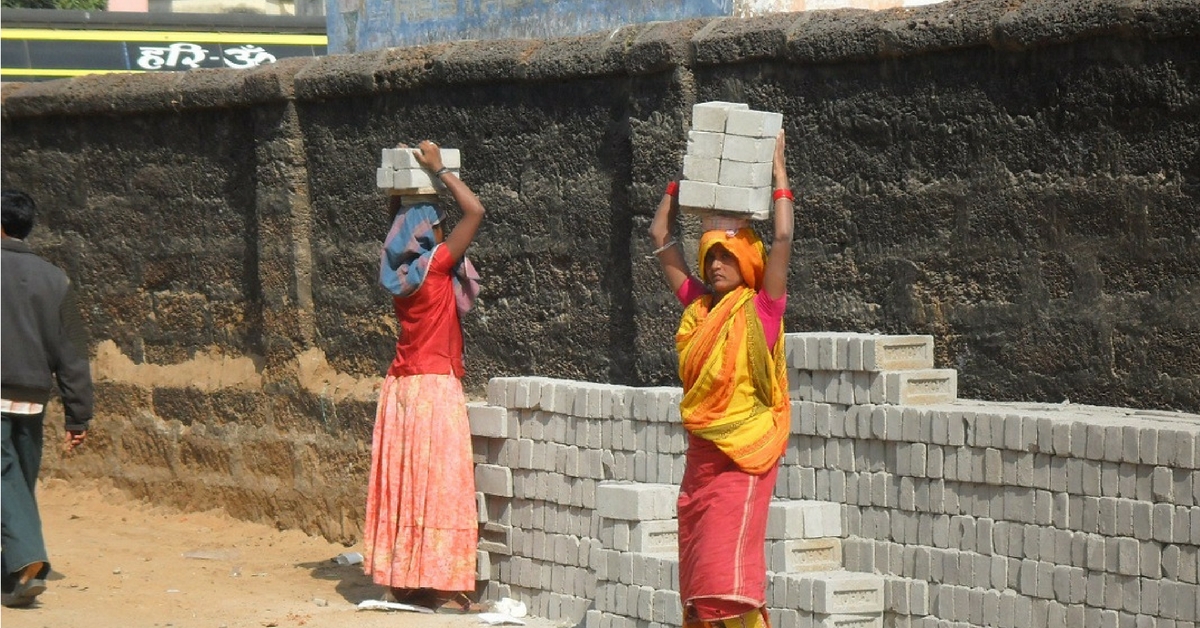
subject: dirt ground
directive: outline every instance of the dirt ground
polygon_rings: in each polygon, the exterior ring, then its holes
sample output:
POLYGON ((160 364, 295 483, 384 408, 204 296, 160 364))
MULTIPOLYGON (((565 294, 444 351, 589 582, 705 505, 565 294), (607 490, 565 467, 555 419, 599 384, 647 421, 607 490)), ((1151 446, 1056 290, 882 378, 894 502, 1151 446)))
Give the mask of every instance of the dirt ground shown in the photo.
MULTIPOLYGON (((357 610, 359 601, 383 598, 383 589, 373 584, 358 566, 341 566, 330 560, 342 552, 358 551, 295 531, 281 531, 269 526, 236 520, 220 512, 184 513, 131 499, 110 486, 97 482, 78 486, 51 479, 41 484, 38 495, 52 568, 47 590, 32 608, 0 610, 0 622, 6 628, 140 627, 217 628, 347 628, 473 628, 487 625, 474 615, 439 615, 397 611, 357 610)), ((529 628, 555 628, 554 621, 525 617, 529 628)))

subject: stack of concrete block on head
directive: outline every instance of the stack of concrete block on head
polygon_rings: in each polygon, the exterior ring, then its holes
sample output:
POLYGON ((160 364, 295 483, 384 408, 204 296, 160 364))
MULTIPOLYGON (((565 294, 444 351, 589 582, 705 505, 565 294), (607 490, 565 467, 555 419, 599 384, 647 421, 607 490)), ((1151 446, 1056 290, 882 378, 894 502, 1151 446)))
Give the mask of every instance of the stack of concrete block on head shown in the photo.
MULTIPOLYGON (((387 148, 382 150, 381 163, 377 171, 377 187, 388 191, 389 195, 412 196, 428 196, 437 194, 445 189, 444 184, 418 162, 412 148, 387 148)), ((457 175, 461 166, 461 158, 459 149, 441 148, 440 151, 444 167, 457 175)))
POLYGON ((763 220, 769 217, 772 198, 773 161, 777 136, 782 127, 782 114, 752 110, 746 104, 712 101, 693 105, 693 127, 689 132, 682 179, 679 186, 679 204, 683 212, 700 216, 705 223, 704 229, 739 228, 752 220, 763 220))
POLYGON ((890 335, 842 332, 785 333, 785 349, 789 372, 790 398, 797 400, 839 404, 846 406, 858 404, 926 405, 951 402, 957 398, 957 372, 952 369, 934 369, 933 337, 928 335, 890 335))

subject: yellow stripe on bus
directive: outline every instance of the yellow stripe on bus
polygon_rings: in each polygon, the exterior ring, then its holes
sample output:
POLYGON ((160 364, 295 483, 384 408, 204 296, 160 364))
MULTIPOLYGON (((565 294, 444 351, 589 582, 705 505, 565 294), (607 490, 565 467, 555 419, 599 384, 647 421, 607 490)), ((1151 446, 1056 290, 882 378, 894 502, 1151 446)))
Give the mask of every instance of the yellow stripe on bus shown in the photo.
POLYGON ((59 41, 152 42, 178 42, 252 44, 313 45, 322 46, 327 45, 327 35, 321 35, 265 33, 154 31, 67 30, 6 28, 0 30, 0 39, 9 40, 59 41))
POLYGON ((83 69, 42 69, 20 68, 3 68, 0 72, 0 77, 15 76, 39 76, 70 77, 81 76, 89 74, 130 73, 146 73, 142 70, 83 69))

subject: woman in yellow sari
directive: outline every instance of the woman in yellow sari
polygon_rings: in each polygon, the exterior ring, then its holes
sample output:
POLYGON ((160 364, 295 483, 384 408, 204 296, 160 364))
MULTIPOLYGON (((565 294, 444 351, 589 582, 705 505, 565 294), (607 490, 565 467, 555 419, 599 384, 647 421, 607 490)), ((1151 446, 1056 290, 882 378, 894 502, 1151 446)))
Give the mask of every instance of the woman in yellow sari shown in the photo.
POLYGON ((760 628, 770 625, 765 610, 766 573, 765 540, 767 516, 781 457, 790 431, 790 406, 783 348, 783 318, 794 221, 794 203, 786 172, 784 132, 778 134, 773 162, 773 238, 769 256, 760 238, 747 225, 729 224, 730 229, 710 229, 702 234, 699 247, 700 277, 692 275, 675 240, 671 239, 678 212, 677 183, 669 184, 649 229, 666 280, 685 308, 676 337, 683 393, 681 412, 689 437, 686 465, 678 501, 680 590, 685 628, 760 628))

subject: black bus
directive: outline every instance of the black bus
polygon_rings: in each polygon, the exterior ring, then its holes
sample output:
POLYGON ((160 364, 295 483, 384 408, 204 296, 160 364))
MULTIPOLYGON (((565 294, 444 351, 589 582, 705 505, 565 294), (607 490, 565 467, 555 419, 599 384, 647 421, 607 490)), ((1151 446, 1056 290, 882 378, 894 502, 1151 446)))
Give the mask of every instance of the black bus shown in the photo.
POLYGON ((318 56, 326 54, 326 25, 324 16, 271 16, 245 13, 207 14, 106 12, 0 8, 0 81, 15 82, 39 81, 98 73, 183 71, 198 68, 250 68, 282 58, 298 56, 318 56))

